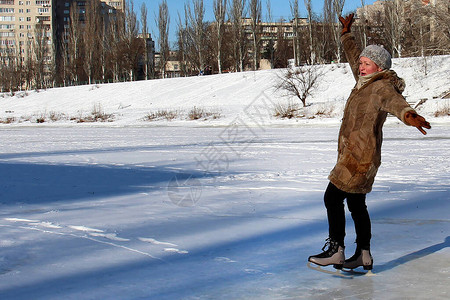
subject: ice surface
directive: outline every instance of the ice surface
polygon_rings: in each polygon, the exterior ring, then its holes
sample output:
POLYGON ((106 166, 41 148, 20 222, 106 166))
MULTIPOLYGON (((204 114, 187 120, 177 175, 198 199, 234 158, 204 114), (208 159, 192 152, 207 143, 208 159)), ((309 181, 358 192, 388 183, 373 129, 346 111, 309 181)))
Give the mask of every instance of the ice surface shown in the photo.
MULTIPOLYGON (((322 200, 328 174, 336 159, 338 125, 254 129, 253 138, 233 143, 224 141, 224 133, 231 128, 187 127, 128 128, 27 128, 0 130, 0 140, 9 141, 0 150, 0 299, 447 299, 450 295, 450 221, 449 217, 450 167, 448 152, 450 145, 450 126, 435 126, 426 137, 413 128, 395 124, 386 125, 382 164, 373 191, 368 196, 368 204, 373 222, 374 277, 341 278, 311 270, 306 266, 307 257, 320 251, 327 234, 327 224, 322 200), (178 205, 174 195, 191 199, 194 206, 178 205), (179 179, 179 190, 169 184, 175 176, 179 179), (201 193, 191 193, 191 189, 201 189, 201 193)), ((349 217, 346 254, 351 255, 354 250, 353 225, 349 217)))

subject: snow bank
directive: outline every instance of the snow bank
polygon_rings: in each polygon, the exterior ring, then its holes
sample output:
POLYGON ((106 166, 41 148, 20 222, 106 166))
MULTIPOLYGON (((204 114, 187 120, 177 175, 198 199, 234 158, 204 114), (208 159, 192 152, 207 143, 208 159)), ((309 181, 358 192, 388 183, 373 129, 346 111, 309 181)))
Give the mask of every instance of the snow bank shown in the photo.
MULTIPOLYGON (((354 80, 348 64, 333 64, 320 66, 323 75, 319 86, 307 101, 309 106, 300 110, 299 115, 304 117, 291 120, 284 120, 274 117, 274 105, 299 101, 285 96, 282 91, 276 90, 274 86, 282 70, 270 70, 195 77, 108 84, 88 85, 35 91, 19 92, 12 97, 7 94, 0 94, 0 119, 2 123, 25 125, 44 123, 59 126, 95 122, 104 126, 189 125, 225 126, 233 122, 248 107, 255 104, 259 97, 264 96, 265 123, 281 125, 339 122, 344 104, 354 84, 354 80), (194 119, 189 115, 194 109, 203 111, 205 115, 194 119)), ((448 110, 450 100, 442 100, 443 96, 450 91, 450 56, 434 56, 436 57, 393 59, 393 69, 408 83, 404 95, 413 106, 426 100, 417 109, 433 122, 450 122, 448 117, 435 118, 436 112, 448 110)))

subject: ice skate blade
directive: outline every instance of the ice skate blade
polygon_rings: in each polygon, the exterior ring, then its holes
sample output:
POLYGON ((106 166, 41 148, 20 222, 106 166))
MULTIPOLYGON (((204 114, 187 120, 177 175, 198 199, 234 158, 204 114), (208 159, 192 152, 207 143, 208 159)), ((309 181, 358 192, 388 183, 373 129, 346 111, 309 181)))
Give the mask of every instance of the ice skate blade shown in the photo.
POLYGON ((322 268, 322 267, 311 262, 308 262, 307 265, 310 269, 324 273, 345 278, 350 278, 354 276, 350 274, 348 274, 343 273, 338 269, 334 270, 336 271, 332 271, 322 268))
POLYGON ((364 276, 369 277, 375 276, 377 275, 373 273, 372 270, 368 270, 367 272, 357 271, 354 270, 356 269, 349 269, 343 268, 342 271, 346 273, 352 274, 360 276, 364 276))

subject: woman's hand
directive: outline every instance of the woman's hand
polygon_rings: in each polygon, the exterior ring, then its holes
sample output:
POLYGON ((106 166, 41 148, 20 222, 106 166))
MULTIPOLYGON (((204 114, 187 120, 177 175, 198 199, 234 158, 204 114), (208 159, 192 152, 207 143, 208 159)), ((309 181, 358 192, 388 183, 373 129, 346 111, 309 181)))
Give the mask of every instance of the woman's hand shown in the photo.
POLYGON ((350 14, 344 19, 341 15, 339 18, 339 22, 340 21, 343 27, 342 30, 341 35, 352 32, 351 31, 351 27, 354 21, 354 13, 350 14))
POLYGON ((422 134, 426 135, 428 133, 421 127, 425 127, 427 129, 431 129, 430 123, 426 121, 423 117, 414 112, 410 111, 409 111, 405 113, 405 117, 404 118, 407 124, 416 127, 422 134))

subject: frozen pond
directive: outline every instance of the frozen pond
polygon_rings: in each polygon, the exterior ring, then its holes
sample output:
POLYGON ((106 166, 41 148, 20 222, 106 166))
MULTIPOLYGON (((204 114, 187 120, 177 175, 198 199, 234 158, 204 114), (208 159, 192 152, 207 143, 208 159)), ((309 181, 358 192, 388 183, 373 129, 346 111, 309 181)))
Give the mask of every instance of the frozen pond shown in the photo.
MULTIPOLYGON (((0 156, 0 299, 448 299, 450 295, 450 126, 436 126, 424 137, 415 128, 392 124, 385 128, 382 163, 372 192, 367 199, 373 223, 372 251, 376 276, 335 276, 311 270, 306 266, 307 256, 320 252, 327 234, 326 216, 322 201, 328 174, 336 160, 338 126, 319 127, 255 128, 228 126, 213 128, 158 127, 102 128, 77 127, 59 128, 2 128, 0 156)), ((352 256, 354 249, 353 222, 348 218, 345 255, 352 256)))

